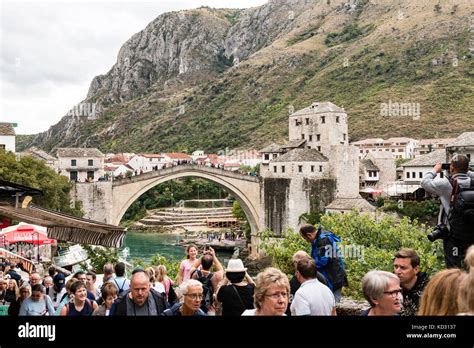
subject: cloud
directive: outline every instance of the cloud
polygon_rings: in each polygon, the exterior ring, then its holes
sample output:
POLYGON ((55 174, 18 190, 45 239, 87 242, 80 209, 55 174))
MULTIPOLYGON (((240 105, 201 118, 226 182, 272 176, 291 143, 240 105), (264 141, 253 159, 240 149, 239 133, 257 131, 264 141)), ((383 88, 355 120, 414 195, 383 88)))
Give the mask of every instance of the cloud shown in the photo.
POLYGON ((44 131, 59 121, 71 107, 85 98, 90 84, 94 76, 107 73, 116 61, 120 47, 134 34, 145 28, 147 24, 164 12, 193 8, 203 5, 213 7, 247 7, 258 6, 266 2, 265 0, 243 0, 230 2, 219 0, 202 0, 144 1, 138 2, 126 1, 118 2, 113 0, 69 2, 56 0, 44 2, 8 1, 0 3, 0 121, 17 122, 19 126, 16 130, 18 134, 28 134, 44 131))

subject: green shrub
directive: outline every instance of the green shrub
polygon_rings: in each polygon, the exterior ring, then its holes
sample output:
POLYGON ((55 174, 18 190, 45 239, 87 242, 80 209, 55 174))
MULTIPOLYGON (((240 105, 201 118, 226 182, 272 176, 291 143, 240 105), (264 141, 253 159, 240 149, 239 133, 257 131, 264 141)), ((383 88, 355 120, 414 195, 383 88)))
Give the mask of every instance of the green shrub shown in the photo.
MULTIPOLYGON (((343 289, 343 294, 357 299, 362 299, 361 280, 368 271, 375 269, 393 271, 392 266, 393 255, 401 248, 411 248, 417 251, 421 259, 421 270, 433 274, 443 268, 443 254, 441 244, 437 242, 431 244, 426 237, 430 229, 416 220, 405 217, 398 222, 394 218, 387 216, 382 217, 378 216, 374 218, 366 214, 360 214, 355 211, 348 214, 326 214, 321 217, 321 225, 338 235, 343 240, 340 244, 343 250, 359 250, 360 254, 344 258, 345 265, 349 282, 349 287, 343 289)), ((310 253, 310 245, 301 238, 298 232, 289 229, 282 234, 283 238, 275 238, 270 230, 263 231, 260 235, 262 241, 260 246, 263 251, 272 258, 273 265, 289 275, 294 273, 291 257, 297 250, 305 250, 310 253)))

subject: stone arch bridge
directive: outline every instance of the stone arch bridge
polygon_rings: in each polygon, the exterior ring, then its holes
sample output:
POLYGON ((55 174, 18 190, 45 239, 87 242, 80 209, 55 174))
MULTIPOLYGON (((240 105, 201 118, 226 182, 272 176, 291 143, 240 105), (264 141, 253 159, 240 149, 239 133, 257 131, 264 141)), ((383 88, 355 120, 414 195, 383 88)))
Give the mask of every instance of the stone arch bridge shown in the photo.
POLYGON ((132 203, 138 199, 141 195, 155 186, 174 179, 189 177, 201 178, 212 182, 223 188, 235 197, 244 211, 251 227, 252 245, 256 245, 256 234, 265 227, 263 214, 264 210, 261 197, 261 178, 232 172, 200 165, 181 165, 173 167, 154 171, 111 182, 76 183, 74 191, 75 200, 81 200, 87 217, 91 219, 116 225, 120 223, 123 216, 132 203))

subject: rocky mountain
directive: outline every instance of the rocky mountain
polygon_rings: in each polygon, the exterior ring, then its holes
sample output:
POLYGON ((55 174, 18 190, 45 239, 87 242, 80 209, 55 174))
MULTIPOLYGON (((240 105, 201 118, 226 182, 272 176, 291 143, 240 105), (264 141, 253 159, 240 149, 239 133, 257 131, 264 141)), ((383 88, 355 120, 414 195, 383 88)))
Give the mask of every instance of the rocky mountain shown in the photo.
POLYGON ((105 151, 162 151, 221 150, 226 148, 258 148, 273 141, 282 141, 286 136, 289 111, 305 107, 314 101, 330 101, 345 108, 349 116, 349 134, 351 142, 366 137, 411 136, 415 138, 453 136, 474 127, 474 32, 470 32, 472 4, 461 0, 441 4, 436 0, 415 1, 361 0, 273 0, 262 6, 240 10, 203 8, 162 14, 144 28, 121 47, 116 63, 107 74, 94 77, 84 103, 95 103, 96 116, 92 117, 66 116, 49 130, 34 137, 25 137, 18 147, 38 146, 49 150, 61 146, 95 146, 105 151), (420 115, 381 114, 382 106, 390 103, 419 104, 420 115))

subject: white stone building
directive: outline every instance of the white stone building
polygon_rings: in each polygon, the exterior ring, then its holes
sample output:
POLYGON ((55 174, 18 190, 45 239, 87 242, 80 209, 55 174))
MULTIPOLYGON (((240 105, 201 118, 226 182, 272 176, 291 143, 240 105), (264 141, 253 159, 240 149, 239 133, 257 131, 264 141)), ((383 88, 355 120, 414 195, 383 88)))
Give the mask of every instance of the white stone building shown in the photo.
POLYGON ((263 194, 267 209, 265 219, 265 225, 278 234, 287 227, 298 228, 301 222, 299 218, 302 214, 324 209, 334 202, 335 210, 343 210, 347 211, 353 208, 357 208, 363 211, 371 211, 376 210, 359 195, 359 161, 357 148, 348 144, 347 125, 347 116, 343 109, 329 102, 314 103, 309 107, 298 111, 289 116, 289 141, 285 144, 280 146, 272 144, 261 150, 262 162, 260 169, 260 174, 263 180, 263 194))
MULTIPOLYGON (((422 155, 406 163, 402 164, 403 170, 403 183, 411 185, 420 185, 422 179, 427 172, 431 171, 436 163, 445 163, 446 159, 446 152, 443 150, 437 150, 432 152, 425 155, 422 155)), ((442 172, 438 174, 438 177, 443 177, 444 173, 442 172)))
POLYGON ((390 139, 385 140, 381 138, 374 138, 366 139, 359 141, 351 143, 359 149, 359 157, 360 159, 364 158, 367 154, 371 153, 382 152, 391 153, 394 159, 398 159, 396 158, 410 159, 415 157, 415 151, 417 144, 417 140, 411 138, 401 137, 388 138, 390 139))
POLYGON ((445 150, 447 146, 451 143, 457 139, 455 138, 435 138, 431 139, 424 139, 418 140, 418 143, 416 148, 415 149, 415 157, 429 153, 436 150, 445 150))
POLYGON ((315 149, 296 148, 286 153, 271 161, 268 171, 265 176, 271 178, 295 178, 299 177, 314 178, 322 178, 329 175, 329 163, 328 159, 315 149))
POLYGON ((104 176, 104 154, 95 148, 58 148, 56 152, 58 160, 58 170, 60 174, 66 176, 72 181, 77 181, 81 182, 90 181, 98 181, 98 179, 104 176))
POLYGON ((184 153, 164 153, 162 154, 164 162, 166 166, 179 164, 180 163, 187 163, 192 161, 192 157, 184 153))
POLYGON ((15 153, 16 151, 16 135, 13 127, 12 124, 8 123, 0 123, 0 150, 3 150, 7 152, 9 151, 15 153))
POLYGON ((160 154, 147 154, 141 153, 137 154, 130 159, 127 164, 132 168, 134 172, 141 173, 145 173, 154 170, 154 168, 161 169, 165 166, 166 160, 164 156, 160 154))

